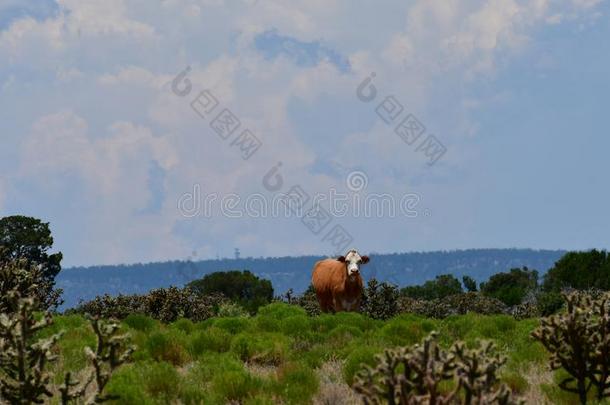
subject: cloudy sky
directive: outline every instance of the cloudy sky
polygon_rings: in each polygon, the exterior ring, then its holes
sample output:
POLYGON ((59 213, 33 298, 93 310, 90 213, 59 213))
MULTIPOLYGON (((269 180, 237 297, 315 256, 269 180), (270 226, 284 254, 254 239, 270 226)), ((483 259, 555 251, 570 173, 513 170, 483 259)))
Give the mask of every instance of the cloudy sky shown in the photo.
POLYGON ((367 252, 385 252, 492 247, 518 247, 578 249, 610 246, 608 109, 610 104, 610 6, 602 0, 414 0, 410 1, 298 0, 0 0, 0 215, 25 214, 49 221, 66 266, 184 259, 195 252, 199 258, 231 257, 236 246, 247 257, 334 253, 338 229, 347 233, 346 243, 367 252), (328 217, 311 230, 298 217, 244 214, 245 200, 259 201, 296 188, 311 196, 336 192, 348 196, 349 213, 328 217), (390 195, 399 206, 406 196, 409 210, 370 216, 355 211, 355 205, 370 195, 390 195), (414 116, 418 124, 402 139, 395 130, 414 116), (206 195, 214 208, 203 213, 206 195), (258 147, 244 150, 245 140, 258 147))

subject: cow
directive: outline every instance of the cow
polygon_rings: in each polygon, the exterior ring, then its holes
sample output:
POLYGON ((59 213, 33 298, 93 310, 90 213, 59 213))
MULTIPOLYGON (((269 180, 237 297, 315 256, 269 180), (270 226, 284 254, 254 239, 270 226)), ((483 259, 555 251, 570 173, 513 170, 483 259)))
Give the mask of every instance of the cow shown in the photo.
POLYGON ((365 264, 370 261, 368 256, 361 256, 354 248, 345 255, 337 258, 328 258, 317 262, 314 266, 312 274, 312 284, 316 293, 322 312, 359 311, 363 290, 363 283, 360 273, 360 265, 365 264))

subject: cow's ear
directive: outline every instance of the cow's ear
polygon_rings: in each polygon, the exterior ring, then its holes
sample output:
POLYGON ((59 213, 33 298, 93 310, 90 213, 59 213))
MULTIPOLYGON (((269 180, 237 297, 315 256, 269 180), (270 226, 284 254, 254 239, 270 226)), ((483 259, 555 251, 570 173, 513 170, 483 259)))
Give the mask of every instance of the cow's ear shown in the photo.
POLYGON ((368 256, 362 256, 361 259, 362 260, 362 264, 364 264, 368 263, 370 259, 369 258, 368 256))
POLYGON ((345 260, 345 256, 340 256, 336 259, 340 262, 345 262, 346 258, 345 260))

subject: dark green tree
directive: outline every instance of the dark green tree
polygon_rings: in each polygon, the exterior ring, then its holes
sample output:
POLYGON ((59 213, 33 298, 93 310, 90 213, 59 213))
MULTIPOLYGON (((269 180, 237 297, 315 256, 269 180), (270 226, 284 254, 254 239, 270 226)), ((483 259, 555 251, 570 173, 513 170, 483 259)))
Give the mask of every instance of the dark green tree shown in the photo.
POLYGON ((537 288, 538 272, 535 270, 531 270, 524 266, 522 269, 514 268, 507 272, 496 274, 490 277, 488 281, 480 285, 481 292, 485 295, 496 298, 510 306, 517 305, 521 303, 528 292, 533 291, 537 288))
POLYGON ((207 275, 201 279, 195 280, 191 282, 186 286, 199 295, 207 295, 220 293, 242 306, 251 313, 255 313, 258 308, 271 302, 273 298, 273 288, 270 280, 261 279, 249 271, 238 271, 218 272, 207 275))
POLYGON ((570 288, 582 290, 594 288, 606 291, 610 290, 610 255, 605 251, 600 251, 594 250, 583 252, 570 252, 566 254, 545 274, 542 285, 544 291, 554 291, 558 292, 566 288, 570 288))
MULTIPOLYGON (((52 254, 48 253, 54 243, 48 223, 43 222, 38 219, 24 216, 8 216, 0 219, 0 264, 7 264, 13 262, 19 262, 23 268, 37 268, 39 276, 35 281, 37 288, 36 294, 41 309, 52 309, 61 304, 61 291, 54 289, 55 283, 54 279, 61 269, 61 261, 63 256, 60 252, 52 254)), ((3 295, 6 291, 0 291, 3 295)))
POLYGON ((444 298, 452 295, 459 294, 463 292, 461 283, 456 277, 450 274, 443 275, 439 275, 433 280, 426 281, 423 285, 417 286, 408 286, 402 289, 401 293, 405 296, 416 299, 421 299, 428 300, 444 298))
POLYGON ((465 275, 462 279, 464 286, 468 292, 476 292, 477 290, 477 284, 475 280, 472 277, 465 275))

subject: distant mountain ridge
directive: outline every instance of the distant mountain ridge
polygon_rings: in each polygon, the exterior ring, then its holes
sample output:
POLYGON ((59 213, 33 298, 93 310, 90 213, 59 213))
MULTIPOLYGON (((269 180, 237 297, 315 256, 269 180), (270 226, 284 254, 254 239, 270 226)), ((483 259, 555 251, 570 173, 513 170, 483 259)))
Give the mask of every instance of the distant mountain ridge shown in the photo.
MULTIPOLYGON (((293 257, 249 258, 194 261, 174 261, 144 264, 101 266, 68 268, 61 271, 57 278, 57 286, 63 289, 65 302, 62 308, 68 308, 77 305, 80 300, 89 300, 98 295, 135 294, 145 293, 154 288, 183 285, 206 274, 219 271, 236 270, 249 270, 261 277, 271 280, 276 295, 282 294, 291 288, 297 293, 304 291, 309 285, 313 264, 324 256, 301 256, 293 257)), ((460 279, 464 275, 469 275, 479 282, 487 280, 491 275, 516 267, 528 266, 539 271, 542 276, 567 251, 557 250, 508 249, 471 249, 466 250, 380 254, 370 253, 371 262, 363 268, 363 277, 367 280, 372 277, 382 281, 389 281, 402 287, 407 285, 420 284, 440 274, 453 274, 460 279)))

